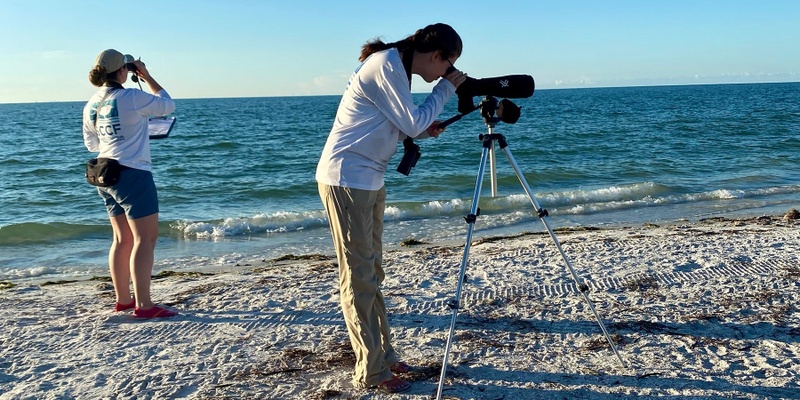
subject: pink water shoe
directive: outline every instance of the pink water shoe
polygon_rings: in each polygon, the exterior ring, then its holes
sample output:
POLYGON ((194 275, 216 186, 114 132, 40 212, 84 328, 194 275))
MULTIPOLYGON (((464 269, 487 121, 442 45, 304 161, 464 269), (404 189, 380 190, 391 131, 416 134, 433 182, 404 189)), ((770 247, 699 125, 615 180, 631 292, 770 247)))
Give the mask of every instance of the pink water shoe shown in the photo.
POLYGON ((158 306, 154 306, 148 309, 135 308, 133 314, 134 318, 141 318, 145 319, 156 318, 165 318, 172 317, 178 315, 177 311, 172 310, 158 306))
POLYGON ((117 312, 128 310, 134 308, 136 304, 135 298, 133 299, 132 299, 130 304, 126 304, 116 303, 115 304, 114 310, 117 312))

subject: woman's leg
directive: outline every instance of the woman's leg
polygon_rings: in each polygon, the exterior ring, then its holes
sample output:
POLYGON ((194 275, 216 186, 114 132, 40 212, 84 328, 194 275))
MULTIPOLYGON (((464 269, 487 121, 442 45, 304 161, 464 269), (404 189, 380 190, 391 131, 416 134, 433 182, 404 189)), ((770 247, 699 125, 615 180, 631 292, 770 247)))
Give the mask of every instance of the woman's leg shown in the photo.
POLYGON ((127 220, 124 214, 120 214, 110 218, 111 225, 113 230, 113 238, 109 253, 108 260, 110 273, 116 296, 116 303, 127 305, 132 303, 130 290, 131 276, 130 262, 133 245, 133 237, 127 220))
POLYGON ((154 305, 151 300, 150 289, 151 277, 154 260, 154 251, 158 235, 158 212, 141 218, 128 220, 133 240, 132 250, 130 256, 130 269, 133 279, 133 284, 136 303, 136 307, 140 309, 151 309, 154 305))
MULTIPOLYGON (((374 264, 375 272, 378 279, 378 285, 381 285, 385 277, 385 273, 382 264, 382 244, 383 222, 385 207, 386 194, 385 187, 379 190, 373 209, 372 216, 372 247, 375 255, 374 264)), ((384 354, 384 359, 387 367, 392 367, 399 361, 398 357, 391 343, 391 338, 390 327, 388 322, 387 311, 384 298, 379 287, 374 305, 375 312, 379 319, 382 346, 384 354)))
POLYGON ((320 185, 320 194, 329 217, 330 226, 339 264, 340 300, 351 343, 356 356, 356 363, 352 383, 356 387, 372 387, 389 379, 393 376, 385 364, 381 340, 380 322, 374 305, 377 300, 378 280, 374 266, 376 256, 372 244, 372 212, 377 192, 320 185))

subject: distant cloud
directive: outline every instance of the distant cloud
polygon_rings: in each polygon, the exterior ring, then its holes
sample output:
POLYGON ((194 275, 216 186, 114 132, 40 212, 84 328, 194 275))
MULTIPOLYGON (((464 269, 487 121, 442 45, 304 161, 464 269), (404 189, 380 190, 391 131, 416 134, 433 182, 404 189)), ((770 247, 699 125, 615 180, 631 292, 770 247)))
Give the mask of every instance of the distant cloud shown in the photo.
POLYGON ((323 75, 317 76, 308 81, 300 82, 296 85, 306 94, 332 94, 341 92, 343 89, 350 74, 340 73, 341 74, 323 75))
POLYGON ((330 85, 334 82, 334 78, 331 76, 318 76, 313 79, 313 84, 318 87, 326 87, 330 85))
POLYGON ((553 82, 554 86, 559 87, 574 87, 595 86, 596 82, 591 78, 586 76, 582 76, 579 78, 571 80, 559 79, 555 79, 553 82))
POLYGON ((723 73, 715 75, 708 75, 694 74, 694 80, 703 83, 751 83, 777 81, 793 81, 797 79, 798 74, 789 72, 754 72, 744 71, 746 72, 728 73, 723 73))
POLYGON ((734 72, 714 74, 696 74, 692 75, 649 78, 645 77, 639 78, 618 78, 596 79, 585 76, 577 76, 571 79, 557 78, 543 79, 541 88, 569 88, 602 87, 647 86, 670 85, 703 84, 744 83, 789 82, 795 82, 800 80, 800 73, 792 72, 760 72, 745 71, 741 72, 734 72))

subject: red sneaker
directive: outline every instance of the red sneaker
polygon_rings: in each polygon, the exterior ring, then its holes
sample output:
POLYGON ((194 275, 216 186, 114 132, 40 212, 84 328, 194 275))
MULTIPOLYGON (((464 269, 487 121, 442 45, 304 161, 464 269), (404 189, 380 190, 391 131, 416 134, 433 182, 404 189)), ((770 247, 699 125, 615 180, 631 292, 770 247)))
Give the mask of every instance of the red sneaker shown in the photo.
POLYGON ((136 304, 135 297, 131 302, 130 304, 126 304, 116 303, 115 304, 114 310, 117 312, 128 310, 134 308, 136 304))
POLYGON ((135 308, 133 314, 134 318, 142 318, 146 319, 155 318, 165 318, 172 317, 178 315, 177 311, 172 310, 158 306, 153 306, 152 308, 148 309, 135 308))

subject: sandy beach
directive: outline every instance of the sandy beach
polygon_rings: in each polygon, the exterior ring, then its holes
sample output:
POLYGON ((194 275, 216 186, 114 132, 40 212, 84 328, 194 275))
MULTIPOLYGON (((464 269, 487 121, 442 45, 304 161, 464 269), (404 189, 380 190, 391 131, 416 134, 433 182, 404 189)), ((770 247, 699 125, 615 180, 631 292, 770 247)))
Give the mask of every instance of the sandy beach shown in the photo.
MULTIPOLYGON (((450 399, 617 399, 622 398, 767 399, 800 399, 800 222, 780 215, 735 220, 720 219, 618 228, 561 230, 556 233, 578 274, 588 283, 590 296, 628 367, 620 366, 549 236, 540 232, 488 239, 475 232, 443 397, 450 399)), ((291 257, 232 267, 225 271, 171 274, 160 270, 153 282, 153 300, 177 309, 181 315, 165 320, 136 320, 128 313, 113 313, 113 288, 105 277, 75 282, 0 285, 3 326, 0 332, 0 399, 428 399, 435 395, 452 311, 445 304, 454 297, 464 243, 447 245, 424 244, 387 250, 385 257, 387 279, 384 285, 396 347, 414 370, 403 377, 414 382, 410 392, 394 396, 350 387, 353 358, 338 303, 336 263, 330 255, 291 257)))

